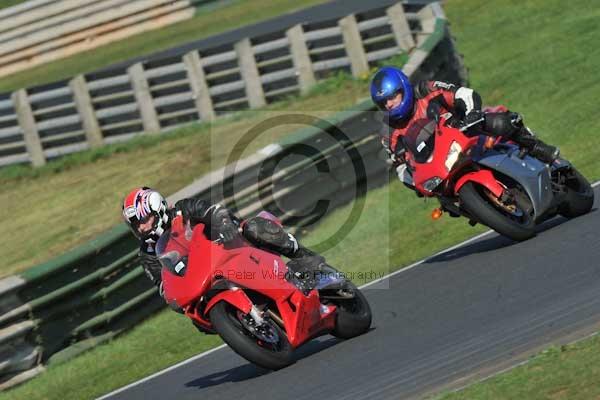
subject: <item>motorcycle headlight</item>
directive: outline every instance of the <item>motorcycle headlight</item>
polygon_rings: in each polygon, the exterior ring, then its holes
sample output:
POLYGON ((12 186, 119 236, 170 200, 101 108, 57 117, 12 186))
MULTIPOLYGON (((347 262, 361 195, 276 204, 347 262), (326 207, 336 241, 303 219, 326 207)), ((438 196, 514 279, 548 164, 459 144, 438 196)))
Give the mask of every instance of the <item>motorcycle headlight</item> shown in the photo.
POLYGON ((434 177, 426 181, 423 185, 424 189, 430 192, 432 192, 442 183, 442 179, 438 177, 434 177))
POLYGON ((449 171, 450 171, 458 159, 460 154, 462 151, 462 147, 455 141, 453 141, 451 145, 445 162, 445 166, 448 172, 449 171))

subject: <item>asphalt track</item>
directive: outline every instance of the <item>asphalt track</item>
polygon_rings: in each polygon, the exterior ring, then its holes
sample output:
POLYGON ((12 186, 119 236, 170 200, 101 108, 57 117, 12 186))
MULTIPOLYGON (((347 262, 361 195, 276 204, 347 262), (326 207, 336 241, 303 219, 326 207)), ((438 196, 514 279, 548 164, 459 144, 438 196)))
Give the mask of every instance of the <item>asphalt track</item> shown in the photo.
MULTIPOLYGON (((594 210, 588 215, 572 220, 558 217, 542 225, 536 237, 523 243, 514 243, 491 232, 394 275, 366 290, 374 314, 373 329, 363 336, 346 341, 327 336, 311 342, 299 351, 297 363, 285 369, 271 373, 251 365, 228 348, 224 347, 106 397, 110 399, 256 399, 394 399, 421 398, 443 389, 457 388, 521 362, 547 345, 570 342, 600 329, 600 212, 596 209, 600 203, 597 199, 594 210)), ((600 190, 596 189, 596 200, 600 195, 600 190)))

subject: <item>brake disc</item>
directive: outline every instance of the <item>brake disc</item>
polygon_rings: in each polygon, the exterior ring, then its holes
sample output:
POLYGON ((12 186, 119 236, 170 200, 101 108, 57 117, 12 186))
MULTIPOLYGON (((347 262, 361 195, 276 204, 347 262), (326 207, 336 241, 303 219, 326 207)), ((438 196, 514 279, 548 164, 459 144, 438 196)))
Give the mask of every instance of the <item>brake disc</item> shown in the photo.
POLYGON ((256 322, 249 314, 244 314, 238 310, 238 318, 246 330, 247 330, 253 335, 260 340, 268 343, 275 344, 279 342, 279 336, 277 332, 268 322, 268 320, 264 323, 258 326, 256 322))
POLYGON ((485 187, 484 192, 489 199, 496 205, 502 209, 515 217, 519 217, 523 216, 523 211, 518 208, 516 203, 514 199, 514 193, 509 193, 511 194, 510 198, 512 199, 512 203, 507 203, 499 198, 498 198, 485 187))

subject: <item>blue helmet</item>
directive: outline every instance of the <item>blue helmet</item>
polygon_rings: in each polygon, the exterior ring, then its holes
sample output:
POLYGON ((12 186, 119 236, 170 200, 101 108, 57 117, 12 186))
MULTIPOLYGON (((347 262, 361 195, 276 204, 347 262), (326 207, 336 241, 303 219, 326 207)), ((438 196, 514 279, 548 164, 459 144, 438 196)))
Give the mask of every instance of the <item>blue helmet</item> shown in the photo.
POLYGON ((408 77, 398 67, 385 66, 378 70, 372 79, 370 88, 372 100, 381 110, 385 112, 391 122, 404 119, 412 115, 414 99, 414 91, 408 77), (386 109, 386 101, 395 97, 398 93, 402 93, 402 100, 399 105, 389 110, 386 109))

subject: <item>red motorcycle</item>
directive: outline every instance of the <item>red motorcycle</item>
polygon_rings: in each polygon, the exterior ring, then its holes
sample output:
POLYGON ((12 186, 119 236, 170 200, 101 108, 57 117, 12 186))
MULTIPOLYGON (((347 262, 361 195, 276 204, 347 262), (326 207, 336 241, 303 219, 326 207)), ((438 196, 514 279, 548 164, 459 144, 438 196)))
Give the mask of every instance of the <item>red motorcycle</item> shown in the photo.
POLYGON ((558 214, 571 218, 587 213, 593 207, 594 193, 588 181, 567 160, 560 158, 548 165, 529 155, 512 142, 471 131, 484 119, 465 126, 455 120, 449 112, 434 120, 421 120, 418 129, 412 129, 403 139, 407 149, 405 157, 417 191, 427 197, 437 197, 442 205, 431 216, 438 219, 445 210, 453 217, 466 216, 471 224, 481 223, 514 240, 521 241, 535 236, 535 225, 558 214))
MULTIPOLYGON (((279 369, 293 363, 293 350, 312 338, 329 333, 340 338, 349 338, 365 333, 371 325, 371 312, 368 302, 359 289, 332 267, 322 263, 311 275, 293 270, 293 261, 287 265, 280 256, 254 247, 240 236, 233 241, 225 243, 210 240, 203 224, 198 224, 192 230, 179 216, 174 219, 170 231, 162 235, 157 245, 157 253, 163 267, 162 272, 164 298, 173 308, 182 310, 202 332, 218 334, 234 351, 251 362, 268 369, 279 369)), ((280 223, 275 217, 263 211, 260 215, 280 223)))

